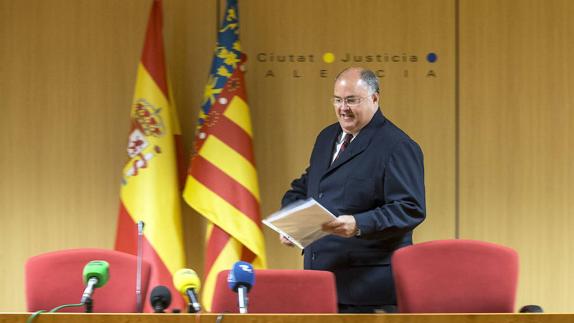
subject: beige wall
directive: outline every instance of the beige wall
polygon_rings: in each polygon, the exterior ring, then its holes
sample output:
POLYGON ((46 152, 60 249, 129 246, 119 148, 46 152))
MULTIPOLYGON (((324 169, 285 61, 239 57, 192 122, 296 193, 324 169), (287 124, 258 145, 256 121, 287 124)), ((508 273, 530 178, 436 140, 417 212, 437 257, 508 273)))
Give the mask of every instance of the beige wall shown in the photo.
POLYGON ((519 0, 509 1, 466 1, 461 1, 461 43, 460 60, 461 64, 460 145, 460 191, 461 237, 492 241, 513 247, 520 253, 521 273, 518 304, 541 303, 551 311, 573 311, 574 259, 569 235, 574 227, 571 207, 568 203, 573 193, 574 171, 574 129, 571 124, 574 120, 572 88, 574 84, 574 63, 571 59, 574 55, 574 47, 571 40, 574 35, 574 3, 570 1, 519 0))
MULTIPOLYGON (((380 55, 383 62, 355 63, 377 70, 383 70, 382 87, 382 111, 420 143, 425 153, 427 194, 429 218, 417 231, 416 238, 420 240, 454 237, 454 88, 453 39, 454 18, 443 13, 453 13, 453 1, 354 1, 340 1, 336 7, 331 0, 311 1, 273 1, 259 0, 246 2, 240 7, 242 45, 249 57, 247 81, 250 106, 253 112, 256 154, 262 190, 262 214, 268 214, 277 209, 282 196, 293 179, 301 175, 307 164, 316 135, 327 125, 336 121, 334 111, 329 101, 332 96, 333 80, 337 73, 350 64, 341 61, 349 54, 365 60, 367 56, 380 55), (419 61, 415 63, 384 63, 384 56, 404 56, 417 55, 419 61), (271 56, 279 57, 289 55, 304 56, 305 62, 271 62, 271 56), (434 65, 424 61, 424 55, 431 51, 436 51, 441 59, 434 65), (336 55, 333 63, 323 62, 322 55, 328 52, 336 55), (437 70, 438 78, 429 78, 425 76, 430 68, 437 70), (274 77, 264 77, 271 72, 274 77)), ((270 255, 280 253, 282 257, 270 257, 270 265, 274 267, 291 267, 300 261, 300 252, 296 250, 284 250, 273 231, 266 231, 270 255)))
MULTIPOLYGON (((273 213, 290 181, 305 169, 315 135, 335 118, 328 102, 335 73, 349 64, 341 61, 347 53, 364 58, 380 56, 383 62, 357 63, 383 72, 383 112, 421 144, 425 154, 428 219, 416 232, 416 241, 455 238, 458 227, 460 237, 491 241, 515 247, 521 254, 521 275, 518 305, 537 302, 550 311, 573 311, 570 301, 573 282, 567 270, 574 267, 566 236, 573 227, 567 207, 572 172, 572 101, 567 89, 573 80, 568 73, 573 50, 570 40, 574 27, 570 19, 574 6, 570 1, 396 0, 296 0, 286 1, 240 0, 241 45, 249 56, 247 80, 249 102, 253 117, 256 155, 262 194, 262 214, 273 213), (303 62, 271 62, 271 56, 291 55, 304 56, 303 62), (384 62, 394 56, 417 56, 417 62, 384 62), (430 52, 438 53, 438 62, 429 64, 424 57, 430 52), (328 51, 336 56, 334 63, 323 62, 322 57, 328 51), (426 77, 431 69, 437 77, 426 77)), ((120 169, 124 160, 130 106, 150 0, 0 0, 0 111, 3 133, 0 137, 0 260, 0 312, 25 310, 23 265, 28 257, 49 250, 79 247, 113 247, 117 211, 120 169)), ((166 52, 186 148, 191 147, 193 130, 214 47, 217 1, 164 0, 166 52)), ((189 266, 202 271, 203 220, 187 207, 183 208, 189 266)), ((280 247, 274 234, 266 230, 269 263, 272 268, 301 268, 299 251, 280 247)))

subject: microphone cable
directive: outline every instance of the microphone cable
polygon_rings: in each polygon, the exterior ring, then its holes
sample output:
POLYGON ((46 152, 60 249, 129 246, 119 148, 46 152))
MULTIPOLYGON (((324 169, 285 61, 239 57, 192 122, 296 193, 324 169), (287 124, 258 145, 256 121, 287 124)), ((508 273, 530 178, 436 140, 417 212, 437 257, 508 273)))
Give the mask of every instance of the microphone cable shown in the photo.
POLYGON ((58 311, 61 309, 71 307, 81 307, 85 305, 84 303, 80 303, 76 304, 66 304, 58 306, 48 311, 46 310, 40 310, 35 312, 27 318, 26 322, 28 323, 32 323, 40 314, 45 313, 53 313, 58 311))

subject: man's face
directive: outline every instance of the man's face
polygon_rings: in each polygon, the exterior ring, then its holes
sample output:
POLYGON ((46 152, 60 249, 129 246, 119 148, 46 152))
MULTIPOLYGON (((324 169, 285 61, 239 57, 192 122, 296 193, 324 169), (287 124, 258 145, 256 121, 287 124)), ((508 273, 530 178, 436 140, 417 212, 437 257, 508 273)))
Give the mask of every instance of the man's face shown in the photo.
POLYGON ((335 104, 334 106, 338 121, 342 128, 347 132, 355 134, 367 124, 368 124, 377 110, 379 97, 377 93, 369 94, 368 86, 364 81, 360 79, 360 71, 356 70, 350 70, 341 75, 336 82, 334 88, 334 95, 335 101, 340 101, 342 104, 335 104), (351 105, 347 104, 348 100, 351 105))

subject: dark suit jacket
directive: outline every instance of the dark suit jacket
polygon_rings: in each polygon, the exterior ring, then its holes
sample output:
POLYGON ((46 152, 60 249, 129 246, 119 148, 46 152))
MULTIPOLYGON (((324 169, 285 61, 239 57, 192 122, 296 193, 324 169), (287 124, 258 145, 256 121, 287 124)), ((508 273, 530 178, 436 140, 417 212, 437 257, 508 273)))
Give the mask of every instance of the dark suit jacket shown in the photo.
POLYGON ((336 123, 324 129, 317 137, 307 170, 300 178, 293 181, 291 189, 284 196, 282 202, 283 207, 300 199, 314 198, 336 215, 353 215, 361 232, 361 237, 346 238, 330 235, 319 239, 304 250, 304 269, 326 270, 332 271, 336 277, 339 304, 362 305, 388 305, 396 303, 390 260, 393 251, 401 247, 412 244, 412 230, 425 219, 425 201, 423 153, 416 143, 378 111, 347 148, 331 165, 336 140, 341 131, 340 125, 336 123))

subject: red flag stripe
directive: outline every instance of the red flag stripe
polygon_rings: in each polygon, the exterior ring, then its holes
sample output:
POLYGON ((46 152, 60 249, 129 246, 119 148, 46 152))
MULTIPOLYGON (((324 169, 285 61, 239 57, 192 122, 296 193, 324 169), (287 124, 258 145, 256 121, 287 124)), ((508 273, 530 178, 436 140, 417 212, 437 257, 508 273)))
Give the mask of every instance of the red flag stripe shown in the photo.
MULTIPOLYGON (((173 285, 172 276, 169 270, 165 265, 153 247, 144 235, 142 242, 142 249, 144 254, 144 258, 152 265, 152 274, 148 286, 147 295, 143 295, 142 300, 144 303, 144 312, 153 312, 154 310, 151 306, 148 301, 151 290, 156 286, 163 285, 169 288, 173 296, 171 307, 183 309, 186 304, 177 290, 173 285)), ((121 251, 130 254, 137 255, 137 241, 138 237, 137 226, 129 214, 122 201, 120 201, 120 209, 118 215, 118 226, 117 230, 118 236, 124 237, 121 239, 116 239, 115 250, 121 251), (133 237, 131 239, 125 237, 133 237)))
POLYGON ((250 250, 250 249, 244 246, 243 245, 241 259, 244 261, 251 263, 255 260, 256 256, 257 255, 250 250))
POLYGON ((175 147, 176 151, 177 168, 178 174, 178 178, 179 190, 182 191, 184 187, 187 176, 187 171, 185 166, 185 161, 183 139, 180 134, 174 134, 175 147))
MULTIPOLYGON (((208 128, 207 135, 212 134, 232 148, 240 154, 246 159, 255 167, 254 155, 252 145, 252 140, 249 134, 234 122, 222 115, 215 123, 208 128)), ((209 124, 209 119, 207 121, 209 124)))
MULTIPOLYGON (((245 101, 246 101, 245 87, 243 79, 243 73, 240 68, 236 68, 228 79, 217 98, 210 109, 207 118, 208 118, 201 127, 199 133, 203 132, 207 134, 212 132, 210 128, 213 122, 208 121, 209 118, 215 118, 223 115, 228 106, 227 104, 222 104, 221 101, 230 103, 235 95, 245 101)), ((195 150, 199 151, 204 143, 207 136, 203 137, 196 137, 195 144, 196 142, 195 150)), ((240 64, 244 64, 243 58, 240 64)))
MULTIPOLYGON (((213 265, 228 242, 230 238, 229 234, 228 234, 216 225, 213 225, 212 232, 206 245, 205 263, 204 265, 205 277, 209 274, 213 265)), ((243 246, 242 249, 241 260, 252 263, 256 259, 256 254, 252 252, 249 248, 243 246)))
POLYGON ((154 0, 152 6, 147 28, 145 41, 141 61, 144 66, 164 95, 169 102, 168 87, 166 78, 165 53, 164 55, 162 28, 162 8, 160 0, 154 0))
POLYGON ((211 269, 211 268, 225 246, 228 242, 230 238, 229 234, 228 234, 220 228, 213 223, 213 227, 208 242, 207 240, 205 257, 204 261, 205 275, 206 277, 211 269))
POLYGON ((259 218, 259 206, 257 199, 243 186, 203 157, 195 156, 191 164, 190 174, 198 181, 239 210, 260 227, 259 218))
POLYGON ((124 205, 120 198, 118 217, 117 231, 116 235, 115 248, 113 249, 117 250, 132 254, 137 254, 137 236, 138 232, 135 224, 124 205))

